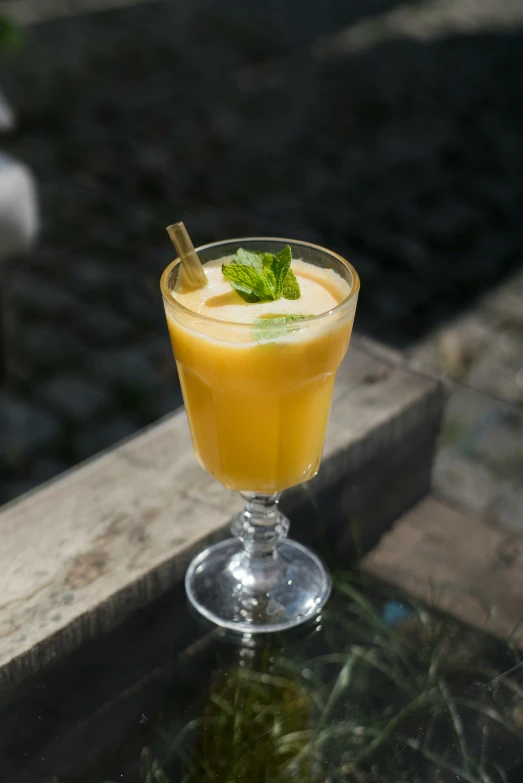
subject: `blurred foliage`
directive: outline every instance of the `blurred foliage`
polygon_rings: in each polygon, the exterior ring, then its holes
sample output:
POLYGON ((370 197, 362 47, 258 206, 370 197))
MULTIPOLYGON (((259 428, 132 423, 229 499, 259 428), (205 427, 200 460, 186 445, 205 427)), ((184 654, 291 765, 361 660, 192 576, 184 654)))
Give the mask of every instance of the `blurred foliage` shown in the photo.
POLYGON ((11 21, 8 17, 3 14, 0 14, 0 54, 11 54, 19 50, 22 43, 22 32, 20 27, 11 21))

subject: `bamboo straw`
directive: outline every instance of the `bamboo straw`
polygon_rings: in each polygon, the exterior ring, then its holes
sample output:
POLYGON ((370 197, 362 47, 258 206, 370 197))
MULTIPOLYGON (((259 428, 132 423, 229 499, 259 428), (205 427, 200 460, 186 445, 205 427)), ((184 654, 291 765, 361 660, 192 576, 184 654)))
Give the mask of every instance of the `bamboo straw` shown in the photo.
POLYGON ((192 242, 183 222, 179 222, 167 227, 167 231, 171 239, 182 264, 184 275, 183 286, 188 288, 195 289, 201 288, 207 284, 207 278, 200 260, 195 250, 192 242))

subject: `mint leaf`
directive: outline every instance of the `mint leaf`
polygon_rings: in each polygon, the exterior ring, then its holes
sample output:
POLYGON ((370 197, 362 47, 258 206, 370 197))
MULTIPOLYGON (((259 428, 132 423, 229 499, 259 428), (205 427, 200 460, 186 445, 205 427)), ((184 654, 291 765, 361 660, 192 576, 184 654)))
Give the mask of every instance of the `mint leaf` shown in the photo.
POLYGON ((256 251, 252 251, 240 248, 233 257, 231 263, 241 265, 250 266, 256 269, 261 273, 265 270, 263 269, 272 264, 272 254, 267 254, 256 251), (270 258, 266 258, 267 255, 270 258))
POLYGON ((264 277, 255 267, 232 263, 222 266, 222 273, 229 281, 231 285, 246 302, 252 303, 259 302, 265 299, 272 299, 271 293, 264 277))
POLYGON ((298 314, 294 315, 276 314, 258 316, 254 323, 254 336, 256 340, 272 340, 285 335, 290 331, 287 327, 288 324, 306 319, 312 316, 298 314))
POLYGON ((295 300, 300 298, 301 292, 299 284, 293 270, 289 268, 284 281, 283 286, 283 297, 290 300, 295 300))
POLYGON ((264 253, 257 251, 252 251, 240 248, 233 257, 231 264, 250 267, 256 270, 264 280, 264 287, 265 295, 261 298, 272 300, 279 298, 277 295, 277 285, 275 276, 272 267, 275 256, 270 253, 264 253))
POLYGON ((292 261, 292 253, 290 247, 286 246, 273 257, 271 269, 275 277, 276 289, 276 299, 282 298, 284 283, 292 261))
POLYGON ((292 259, 291 247, 287 246, 276 254, 247 250, 240 247, 229 263, 222 266, 222 272, 240 296, 247 302, 251 303, 269 300, 273 301, 284 297, 290 299, 298 299, 301 293, 298 282, 290 267, 292 259))
POLYGON ((260 315, 256 320, 257 322, 274 323, 281 323, 279 322, 291 323, 297 321, 305 320, 309 318, 314 317, 313 315, 299 314, 268 314, 264 315, 260 315))

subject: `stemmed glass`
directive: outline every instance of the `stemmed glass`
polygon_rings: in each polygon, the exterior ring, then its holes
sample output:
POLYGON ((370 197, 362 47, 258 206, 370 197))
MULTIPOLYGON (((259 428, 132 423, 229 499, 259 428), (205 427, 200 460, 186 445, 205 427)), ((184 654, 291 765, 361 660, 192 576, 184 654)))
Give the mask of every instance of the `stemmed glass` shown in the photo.
POLYGON ((346 282, 347 298, 329 312, 257 331, 253 324, 231 322, 195 313, 180 303, 172 294, 181 267, 178 258, 165 269, 161 279, 161 291, 196 456, 200 464, 228 489, 240 491, 245 509, 232 520, 231 529, 234 537, 204 549, 189 565, 185 582, 189 601, 207 619, 224 628, 251 633, 284 630, 307 621, 321 610, 330 593, 331 580, 320 560, 304 546, 287 538, 290 523, 278 507, 282 491, 312 478, 319 469, 335 374, 348 348, 359 290, 359 278, 353 266, 334 252, 306 242, 264 237, 220 241, 196 249, 202 264, 229 257, 240 248, 275 253, 289 244, 293 257, 336 273, 346 282))

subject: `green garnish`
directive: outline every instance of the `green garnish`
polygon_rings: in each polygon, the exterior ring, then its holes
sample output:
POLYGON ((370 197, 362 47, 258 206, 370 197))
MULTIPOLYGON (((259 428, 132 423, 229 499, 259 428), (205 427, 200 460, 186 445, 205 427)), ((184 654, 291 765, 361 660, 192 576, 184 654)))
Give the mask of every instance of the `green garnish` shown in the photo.
POLYGON ((275 314, 260 315, 254 322, 254 336, 256 340, 260 340, 275 339, 284 335, 290 331, 286 326, 291 323, 304 320, 312 316, 303 314, 305 315, 297 314, 295 315, 275 314))
POLYGON ((301 295, 300 287, 296 277, 292 269, 289 269, 285 278, 283 285, 283 296, 285 299, 294 300, 299 299, 301 295))
POLYGON ((240 248, 234 256, 231 262, 222 265, 222 273, 228 279, 235 291, 248 303, 254 303, 262 301, 274 301, 281 298, 292 299, 299 299, 301 294, 299 285, 295 275, 291 268, 292 252, 290 247, 286 246, 276 254, 247 250, 240 248))

